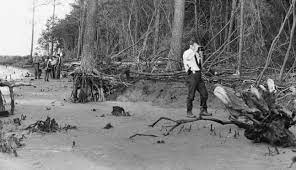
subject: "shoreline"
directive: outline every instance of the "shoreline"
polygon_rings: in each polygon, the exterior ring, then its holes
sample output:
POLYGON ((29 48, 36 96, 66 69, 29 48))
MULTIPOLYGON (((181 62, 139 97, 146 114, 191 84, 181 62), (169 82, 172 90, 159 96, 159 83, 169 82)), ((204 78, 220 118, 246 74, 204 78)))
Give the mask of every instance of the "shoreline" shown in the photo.
POLYGON ((14 81, 23 80, 28 77, 28 73, 31 77, 32 73, 32 70, 24 68, 13 66, 0 65, 0 79, 11 81, 14 81))

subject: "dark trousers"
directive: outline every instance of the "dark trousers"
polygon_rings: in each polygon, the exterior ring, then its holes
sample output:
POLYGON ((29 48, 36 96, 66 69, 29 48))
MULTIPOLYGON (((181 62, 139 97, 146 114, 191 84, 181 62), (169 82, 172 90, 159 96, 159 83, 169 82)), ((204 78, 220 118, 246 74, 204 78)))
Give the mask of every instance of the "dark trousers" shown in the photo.
POLYGON ((57 65, 55 69, 56 71, 56 75, 55 75, 57 79, 60 79, 61 67, 60 65, 57 65))
POLYGON ((39 68, 39 63, 34 63, 33 66, 34 64, 34 69, 35 79, 38 79, 36 78, 40 79, 39 68))
POLYGON ((55 76, 55 66, 51 66, 51 78, 53 79, 57 78, 55 76))
POLYGON ((196 71, 198 72, 192 73, 189 75, 188 76, 188 89, 187 106, 187 112, 191 112, 193 107, 193 103, 195 95, 195 93, 197 90, 200 94, 200 104, 201 108, 206 109, 207 109, 207 105, 208 93, 204 82, 201 76, 201 72, 200 71, 196 71))
POLYGON ((51 70, 47 69, 45 71, 45 76, 44 80, 46 81, 50 81, 48 80, 49 78, 49 76, 51 72, 51 70))

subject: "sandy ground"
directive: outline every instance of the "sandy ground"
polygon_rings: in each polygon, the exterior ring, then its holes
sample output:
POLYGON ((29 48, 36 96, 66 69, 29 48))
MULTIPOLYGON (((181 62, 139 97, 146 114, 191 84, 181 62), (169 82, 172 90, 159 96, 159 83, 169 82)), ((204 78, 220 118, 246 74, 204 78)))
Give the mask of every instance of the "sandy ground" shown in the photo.
MULTIPOLYGON (((0 169, 33 170, 63 170, 67 169, 78 170, 107 170, 111 169, 120 170, 208 170, 220 169, 222 170, 243 169, 287 169, 292 157, 296 155, 290 148, 279 148, 280 155, 269 156, 267 145, 263 144, 255 144, 246 139, 243 135, 243 131, 233 126, 223 126, 213 123, 216 134, 210 132, 210 122, 198 122, 191 124, 191 132, 177 129, 169 136, 163 137, 162 125, 170 125, 166 121, 153 128, 147 126, 162 116, 166 116, 174 118, 184 118, 185 108, 155 106, 148 102, 113 102, 74 104, 67 101, 70 95, 72 83, 65 79, 61 80, 51 80, 48 84, 42 80, 32 81, 38 88, 24 87, 16 89, 16 114, 6 119, 18 118, 22 114, 27 115, 27 119, 21 123, 23 128, 39 119, 44 119, 48 116, 56 119, 61 125, 67 124, 76 125, 79 129, 66 132, 47 134, 29 134, 25 140, 26 146, 18 150, 19 157, 15 157, 5 154, 0 154, 0 169), (114 117, 109 114, 115 105, 120 106, 131 113, 132 117, 114 117), (147 137, 136 137, 132 140, 128 137, 136 133, 152 134, 162 136, 157 138, 147 137), (115 127, 107 130, 103 128, 108 122, 115 127), (234 139, 234 130, 240 131, 240 136, 234 139), (158 144, 157 140, 164 140, 165 144, 158 144), (77 145, 72 148, 73 140, 77 145), (103 113, 106 117, 100 117, 103 113), (231 127, 231 133, 228 132, 231 127)), ((218 118, 226 118, 227 114, 216 100, 212 100, 210 111, 218 118)), ((188 130, 189 124, 183 128, 188 130)))

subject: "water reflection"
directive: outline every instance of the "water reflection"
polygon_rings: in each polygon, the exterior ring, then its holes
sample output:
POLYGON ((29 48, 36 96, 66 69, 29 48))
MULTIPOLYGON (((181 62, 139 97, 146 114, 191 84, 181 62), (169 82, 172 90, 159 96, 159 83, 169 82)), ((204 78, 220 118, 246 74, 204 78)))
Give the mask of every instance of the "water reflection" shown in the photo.
MULTIPOLYGON (((16 81, 24 79, 25 77, 29 72, 27 69, 18 68, 10 66, 6 66, 0 65, 0 79, 5 80, 11 81, 14 80, 16 81)), ((0 89, 3 95, 9 95, 9 89, 6 87, 0 87, 0 89)))

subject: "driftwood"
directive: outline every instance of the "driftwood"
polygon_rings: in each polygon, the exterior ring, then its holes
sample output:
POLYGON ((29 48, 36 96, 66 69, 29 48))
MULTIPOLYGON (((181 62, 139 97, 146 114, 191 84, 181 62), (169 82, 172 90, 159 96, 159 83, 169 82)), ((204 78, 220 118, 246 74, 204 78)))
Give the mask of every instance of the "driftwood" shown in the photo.
POLYGON ((158 137, 158 136, 151 134, 142 134, 139 133, 135 134, 129 137, 129 139, 132 139, 137 136, 141 136, 152 137, 158 137))
POLYGON ((293 133, 288 129, 296 123, 294 119, 296 112, 292 112, 276 103, 276 92, 273 80, 269 79, 268 78, 266 86, 260 85, 259 89, 252 87, 238 95, 233 89, 221 85, 217 85, 214 91, 215 96, 221 100, 229 112, 230 113, 229 120, 225 121, 214 118, 203 118, 203 117, 192 119, 187 119, 175 120, 165 117, 160 118, 150 126, 153 127, 161 120, 167 120, 176 123, 163 135, 168 135, 176 128, 183 124, 203 120, 215 122, 224 125, 233 124, 241 128, 245 129, 244 135, 249 139, 255 142, 263 142, 278 146, 288 147, 289 146, 296 146, 296 139, 293 133))
POLYGON ((165 134, 164 132, 164 136, 165 136, 169 135, 172 131, 178 127, 183 124, 190 123, 202 120, 210 121, 218 123, 224 125, 233 124, 238 126, 239 127, 243 128, 247 128, 249 125, 245 123, 238 121, 234 119, 233 119, 229 121, 224 121, 214 118, 202 118, 202 117, 191 119, 184 119, 174 120, 170 118, 164 117, 160 117, 158 120, 153 123, 154 124, 149 125, 150 127, 154 127, 157 123, 163 120, 167 120, 175 123, 165 134))
POLYGON ((16 158, 18 155, 16 149, 22 147, 26 144, 22 143, 22 142, 25 137, 24 135, 20 136, 18 136, 14 134, 8 135, 3 134, 5 133, 1 133, 0 138, 0 152, 4 153, 13 154, 16 158))
MULTIPOLYGON (((15 87, 28 86, 32 86, 37 87, 35 86, 34 85, 30 83, 18 82, 13 82, 0 80, 0 87, 8 87, 9 89, 11 101, 11 109, 10 114, 13 114, 14 113, 15 105, 14 93, 13 88, 15 87)), ((2 94, 0 91, 1 96, 0 103, 0 111, 5 111, 5 107, 3 101, 2 94)))
POLYGON ((35 123, 31 124, 24 129, 24 130, 28 130, 33 133, 34 132, 43 132, 47 133, 56 132, 63 130, 68 131, 66 130, 73 129, 77 129, 77 127, 72 125, 65 125, 64 127, 60 127, 59 125, 54 118, 47 117, 45 121, 41 120, 36 121, 35 123))
POLYGON ((245 135, 247 138, 256 142, 264 142, 280 146, 296 146, 296 139, 293 133, 288 129, 296 123, 294 119, 296 113, 294 113, 276 103, 276 93, 275 86, 273 80, 269 79, 267 81, 267 87, 260 85, 259 89, 252 87, 242 93, 242 98, 237 97, 233 92, 222 86, 217 86, 214 93, 223 103, 230 112, 231 116, 235 119, 239 120, 239 118, 245 118, 245 120, 249 122, 250 126, 245 128, 245 135), (233 101, 239 101, 238 103, 234 103, 233 101))

